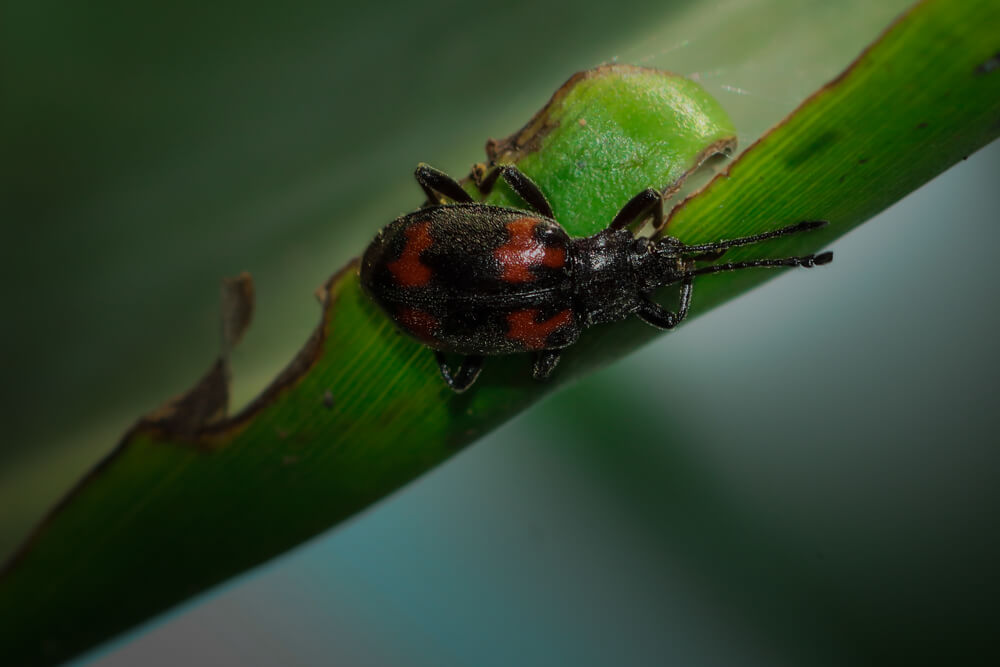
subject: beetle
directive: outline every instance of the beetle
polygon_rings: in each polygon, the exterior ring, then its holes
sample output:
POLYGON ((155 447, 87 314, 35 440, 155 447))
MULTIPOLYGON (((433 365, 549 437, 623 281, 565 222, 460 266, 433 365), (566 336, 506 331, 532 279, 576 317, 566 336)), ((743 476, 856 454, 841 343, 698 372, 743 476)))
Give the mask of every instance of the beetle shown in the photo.
POLYGON ((695 268, 696 260, 716 261, 727 249, 822 227, 826 221, 805 221, 753 236, 689 245, 667 235, 657 239, 636 235, 627 227, 652 215, 654 235, 665 225, 662 193, 650 187, 624 204, 607 228, 589 237, 571 238, 555 218, 551 207, 539 187, 513 165, 496 165, 480 180, 479 189, 488 195, 500 176, 531 210, 494 206, 476 202, 456 180, 422 162, 414 175, 427 196, 427 205, 384 226, 365 251, 360 268, 361 286, 402 330, 433 349, 444 381, 454 392, 464 392, 475 382, 487 356, 529 352, 534 354, 533 377, 546 379, 557 365, 563 349, 573 344, 586 327, 635 316, 660 329, 674 329, 688 313, 695 276, 758 267, 818 266, 830 262, 833 253, 719 264, 695 268), (680 283, 679 307, 669 312, 650 297, 655 288, 680 283), (450 369, 444 353, 464 355, 457 370, 450 369))

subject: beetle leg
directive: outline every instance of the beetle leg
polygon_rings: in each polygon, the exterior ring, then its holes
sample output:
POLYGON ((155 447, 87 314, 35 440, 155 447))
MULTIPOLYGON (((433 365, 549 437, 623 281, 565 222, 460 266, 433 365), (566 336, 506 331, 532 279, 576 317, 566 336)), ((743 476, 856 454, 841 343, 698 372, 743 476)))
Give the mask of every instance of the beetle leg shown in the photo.
POLYGON ((479 355, 471 355, 464 357, 457 371, 453 375, 442 352, 435 350, 435 356, 445 383, 456 393, 461 393, 465 391, 475 382, 483 367, 484 357, 479 355))
POLYGON ((533 371, 533 377, 537 380, 543 380, 548 378, 560 360, 561 354, 561 350, 556 349, 540 350, 535 356, 533 371))
POLYGON ((648 294, 643 296, 636 314, 644 321, 653 326, 663 329, 672 329, 685 319, 690 305, 692 293, 692 278, 688 277, 682 282, 680 292, 679 307, 676 313, 667 310, 655 302, 648 294))
POLYGON ((485 195, 489 194, 494 186, 498 177, 502 176, 504 180, 516 194, 520 196, 534 211, 550 219, 555 219, 551 206, 540 189, 532 180, 513 165, 498 165, 485 177, 479 185, 480 191, 485 195))
POLYGON ((652 211, 654 235, 660 231, 665 223, 663 208, 663 198, 661 193, 653 188, 648 188, 635 196, 624 205, 607 228, 614 230, 620 229, 644 218, 652 211))
POLYGON ((419 163, 414 175, 427 197, 427 201, 432 205, 443 204, 441 195, 456 202, 471 203, 474 199, 462 187, 459 183, 447 174, 424 163, 419 163))

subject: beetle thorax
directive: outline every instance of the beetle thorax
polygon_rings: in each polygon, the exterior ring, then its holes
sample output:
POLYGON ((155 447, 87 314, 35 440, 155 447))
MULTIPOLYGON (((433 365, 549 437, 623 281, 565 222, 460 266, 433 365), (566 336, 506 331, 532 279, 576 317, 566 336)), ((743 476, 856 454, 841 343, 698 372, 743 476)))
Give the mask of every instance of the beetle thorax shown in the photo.
POLYGON ((603 231, 592 236, 573 240, 573 267, 574 299, 577 311, 584 326, 621 320, 629 316, 637 307, 638 293, 636 288, 632 257, 636 240, 627 229, 603 231))

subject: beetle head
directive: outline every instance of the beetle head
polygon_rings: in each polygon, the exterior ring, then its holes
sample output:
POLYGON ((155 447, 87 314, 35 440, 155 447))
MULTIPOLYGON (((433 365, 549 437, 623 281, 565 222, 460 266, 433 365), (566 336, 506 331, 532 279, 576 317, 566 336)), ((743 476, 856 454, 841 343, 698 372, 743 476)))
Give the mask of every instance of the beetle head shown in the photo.
POLYGON ((645 292, 677 282, 694 266, 694 259, 685 252, 686 246, 675 238, 666 236, 656 240, 641 238, 636 239, 635 253, 636 261, 636 279, 638 291, 645 292))

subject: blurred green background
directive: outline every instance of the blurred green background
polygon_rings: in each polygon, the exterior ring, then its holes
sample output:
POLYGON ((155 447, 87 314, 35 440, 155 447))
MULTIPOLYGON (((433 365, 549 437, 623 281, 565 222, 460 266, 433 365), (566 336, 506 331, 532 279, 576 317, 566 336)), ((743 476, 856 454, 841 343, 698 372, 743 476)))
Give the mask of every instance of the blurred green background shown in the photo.
MULTIPOLYGON (((1000 151, 993 145, 833 246, 837 260, 824 270, 783 276, 551 399, 357 519, 101 656, 107 664, 663 664, 883 664, 904 657, 970 662, 985 650, 996 627, 998 470, 993 388, 1000 365, 992 334, 998 323, 993 285, 1000 151)), ((3 328, 3 439, 0 443, 0 554, 9 551, 44 510, 112 444, 137 415, 192 384, 216 354, 218 281, 244 269, 254 273, 258 292, 257 320, 236 356, 236 398, 248 401, 291 357, 318 321, 312 290, 365 244, 376 229, 420 200, 411 169, 422 160, 459 175, 481 156, 484 140, 517 129, 572 72, 612 60, 663 67, 698 78, 730 111, 746 145, 839 71, 908 3, 754 1, 477 4, 438 2, 343 6, 327 3, 80 3, 8 0, 0 8, 0 186, 4 235, 1 293, 10 313, 3 328)))

